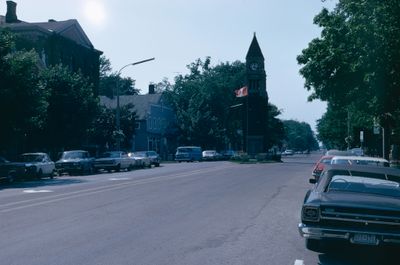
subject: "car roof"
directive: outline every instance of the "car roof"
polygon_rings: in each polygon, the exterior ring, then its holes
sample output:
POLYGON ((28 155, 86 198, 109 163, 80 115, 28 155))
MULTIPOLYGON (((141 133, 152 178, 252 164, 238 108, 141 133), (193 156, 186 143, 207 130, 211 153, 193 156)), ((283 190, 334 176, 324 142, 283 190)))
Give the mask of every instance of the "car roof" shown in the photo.
POLYGON ((389 167, 380 167, 364 165, 357 165, 331 164, 326 166, 323 171, 336 170, 344 170, 361 172, 372 173, 382 174, 400 176, 400 169, 389 167))
POLYGON ((24 153, 20 155, 48 155, 46 153, 40 152, 34 152, 32 153, 24 153))
POLYGON ((337 160, 341 159, 346 160, 353 160, 368 161, 385 162, 390 162, 387 160, 382 158, 376 157, 357 156, 335 156, 331 159, 333 160, 337 160))

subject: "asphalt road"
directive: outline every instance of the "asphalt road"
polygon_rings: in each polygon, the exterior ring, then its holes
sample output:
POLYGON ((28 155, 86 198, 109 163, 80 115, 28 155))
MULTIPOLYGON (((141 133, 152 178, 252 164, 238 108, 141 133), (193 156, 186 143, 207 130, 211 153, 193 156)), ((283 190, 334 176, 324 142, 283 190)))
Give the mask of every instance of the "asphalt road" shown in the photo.
POLYGON ((158 168, 88 176, 64 176, 51 180, 28 182, 0 188, 0 265, 80 265, 84 264, 107 265, 162 265, 166 264, 189 265, 195 264, 270 265, 309 265, 386 264, 387 255, 363 249, 339 250, 334 256, 321 255, 306 250, 297 230, 303 198, 310 185, 308 181, 313 166, 320 154, 298 155, 284 158, 284 163, 254 164, 239 164, 227 162, 181 163, 164 164, 158 168))

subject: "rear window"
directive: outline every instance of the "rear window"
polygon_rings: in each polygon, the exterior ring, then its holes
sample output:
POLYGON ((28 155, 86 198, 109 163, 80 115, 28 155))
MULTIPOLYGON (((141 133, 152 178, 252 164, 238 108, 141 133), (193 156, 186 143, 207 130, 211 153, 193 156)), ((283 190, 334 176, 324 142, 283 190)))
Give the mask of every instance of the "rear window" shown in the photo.
POLYGON ((383 196, 397 197, 400 198, 400 182, 396 181, 378 178, 370 177, 353 176, 339 175, 334 175, 331 179, 326 189, 326 192, 342 192, 361 193, 378 195, 383 196))

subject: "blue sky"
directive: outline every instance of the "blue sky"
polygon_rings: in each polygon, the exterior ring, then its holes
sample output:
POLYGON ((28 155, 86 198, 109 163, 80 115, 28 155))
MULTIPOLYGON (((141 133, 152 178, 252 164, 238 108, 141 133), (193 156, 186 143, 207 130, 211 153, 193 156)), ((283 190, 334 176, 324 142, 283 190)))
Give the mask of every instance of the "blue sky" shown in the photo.
MULTIPOLYGON (((313 22, 313 18, 324 7, 332 8, 335 4, 335 0, 266 0, 132 0, 128 1, 116 0, 14 0, 17 4, 17 15, 20 20, 31 22, 42 22, 51 19, 60 20, 77 19, 97 50, 103 51, 105 56, 110 59, 113 69, 117 71, 126 64, 154 57, 154 61, 126 68, 121 75, 130 77, 136 80, 137 87, 145 93, 150 82, 159 82, 165 77, 172 82, 177 73, 183 74, 188 73, 186 66, 197 59, 210 56, 214 65, 223 62, 243 61, 255 32, 265 58, 265 66, 267 74, 267 91, 271 102, 284 112, 280 118, 307 122, 315 129, 316 120, 325 112, 326 104, 322 102, 307 102, 308 93, 304 88, 304 81, 299 74, 300 67, 297 63, 296 58, 312 39, 319 36, 320 30, 313 22)), ((0 14, 6 15, 6 0, 0 1, 0 14)))

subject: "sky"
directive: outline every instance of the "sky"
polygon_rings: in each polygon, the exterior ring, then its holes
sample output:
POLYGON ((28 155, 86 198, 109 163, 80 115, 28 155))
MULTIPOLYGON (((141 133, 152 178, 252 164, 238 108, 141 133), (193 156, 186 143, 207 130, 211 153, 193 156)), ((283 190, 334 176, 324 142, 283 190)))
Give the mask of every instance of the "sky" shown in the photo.
MULTIPOLYGON (((127 64, 154 57, 154 61, 127 67, 121 72, 121 76, 135 79, 137 88, 141 89, 141 93, 147 93, 150 82, 158 83, 166 77, 172 83, 176 75, 189 73, 187 66, 198 58, 203 59, 210 55, 212 65, 239 60, 245 63, 245 57, 255 32, 265 59, 265 68, 267 76, 267 91, 270 102, 278 107, 282 112, 279 118, 296 120, 309 123, 312 129, 316 130, 316 120, 320 119, 326 110, 326 103, 317 101, 310 102, 306 100, 311 93, 304 88, 304 80, 299 73, 301 66, 297 64, 296 58, 312 39, 320 36, 321 29, 313 24, 313 18, 325 7, 330 9, 335 6, 336 0, 254 0, 113 0, 14 0, 17 4, 17 18, 27 22, 42 22, 52 19, 59 21, 76 18, 96 49, 100 50, 111 62, 112 67, 115 72, 127 64)), ((0 0, 0 15, 6 15, 6 0, 0 0)))

